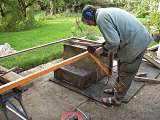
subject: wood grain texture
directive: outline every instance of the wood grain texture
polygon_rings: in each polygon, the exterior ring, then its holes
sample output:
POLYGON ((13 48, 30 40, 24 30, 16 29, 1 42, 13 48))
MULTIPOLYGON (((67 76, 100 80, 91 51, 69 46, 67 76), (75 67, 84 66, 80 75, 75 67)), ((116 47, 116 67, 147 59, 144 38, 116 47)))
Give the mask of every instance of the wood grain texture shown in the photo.
POLYGON ((106 75, 111 76, 112 74, 112 69, 110 68, 106 65, 99 59, 98 58, 98 57, 92 54, 90 54, 90 57, 97 63, 95 64, 99 64, 98 65, 103 71, 106 75))

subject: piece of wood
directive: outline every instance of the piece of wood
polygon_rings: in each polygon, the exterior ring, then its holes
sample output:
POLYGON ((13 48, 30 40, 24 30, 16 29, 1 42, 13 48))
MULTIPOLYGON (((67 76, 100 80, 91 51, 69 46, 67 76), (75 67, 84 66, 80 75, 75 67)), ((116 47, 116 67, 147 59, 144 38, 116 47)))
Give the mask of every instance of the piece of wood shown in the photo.
MULTIPOLYGON (((71 64, 86 57, 89 57, 89 52, 87 51, 85 52, 84 52, 75 56, 65 60, 50 67, 40 71, 34 73, 23 77, 16 80, 8 83, 1 86, 0 87, 0 94, 1 94, 5 92, 14 88, 26 86, 24 85, 28 84, 37 78, 38 78, 42 76, 54 71, 66 65, 71 64)), ((97 48, 97 50, 99 49, 101 48, 97 48)), ((100 65, 99 63, 98 65, 100 65)))
POLYGON ((41 45, 36 46, 31 48, 23 49, 25 50, 17 51, 17 52, 2 56, 0 56, 0 58, 8 58, 8 57, 20 54, 31 51, 42 48, 57 44, 57 43, 61 43, 67 41, 74 40, 72 39, 80 40, 85 41, 83 40, 90 42, 97 44, 99 44, 97 42, 87 39, 83 39, 74 37, 70 37, 70 38, 63 39, 56 41, 41 45))
POLYGON ((160 69, 160 63, 159 62, 154 60, 154 59, 147 55, 144 55, 144 59, 145 59, 156 67, 160 69))
POLYGON ((8 83, 1 86, 0 87, 0 94, 1 94, 14 88, 25 86, 27 84, 31 82, 37 78, 38 78, 49 73, 54 71, 66 65, 71 64, 88 56, 89 56, 88 51, 85 52, 80 54, 65 60, 50 67, 34 73, 23 77, 16 80, 8 83))
POLYGON ((137 75, 135 76, 140 77, 147 77, 147 73, 137 73, 137 75))
POLYGON ((111 76, 112 74, 112 69, 110 68, 99 59, 98 58, 96 55, 90 54, 89 54, 91 57, 96 63, 96 65, 97 63, 99 67, 103 70, 106 75, 111 76))
POLYGON ((22 78, 22 76, 12 71, 11 70, 13 69, 8 70, 10 69, 8 69, 4 67, 0 66, 0 71, 4 71, 6 73, 0 76, 0 77, 7 82, 15 81, 17 79, 22 78))
POLYGON ((160 80, 156 79, 148 78, 142 77, 138 77, 136 76, 134 80, 138 82, 145 82, 151 84, 160 84, 160 80))
MULTIPOLYGON (((3 70, 0 68, 0 72, 1 71, 3 71, 1 75, 0 73, 0 77, 1 77, 7 74, 8 73, 9 73, 17 69, 19 67, 14 67, 10 69, 3 68, 6 70, 3 70)), ((3 66, 0 66, 1 67, 3 66)))
POLYGON ((14 53, 8 54, 9 55, 0 56, 0 58, 5 58, 16 55, 27 52, 32 51, 37 49, 46 47, 57 44, 58 43, 65 42, 63 41, 68 41, 76 38, 72 37, 70 38, 62 39, 57 41, 51 42, 46 44, 40 45, 30 48, 25 49, 20 51, 18 51, 14 53))
MULTIPOLYGON (((1 75, 0 76, 0 81, 2 84, 0 86, 5 84, 16 80, 22 78, 22 76, 12 71, 13 70, 17 68, 18 67, 16 67, 9 69, 8 69, 4 67, 0 66, 0 71, 4 71, 6 73, 1 75)), ((18 90, 22 90, 22 91, 26 90, 32 86, 32 84, 28 84, 22 87, 18 87, 18 90)))

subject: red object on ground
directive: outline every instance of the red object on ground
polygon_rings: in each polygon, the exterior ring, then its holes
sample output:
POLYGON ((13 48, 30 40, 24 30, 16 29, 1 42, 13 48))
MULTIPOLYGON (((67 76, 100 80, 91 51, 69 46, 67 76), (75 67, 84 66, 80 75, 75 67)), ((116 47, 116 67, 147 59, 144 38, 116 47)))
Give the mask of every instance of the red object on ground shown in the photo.
POLYGON ((69 120, 70 117, 77 116, 78 118, 78 120, 85 120, 82 114, 80 113, 82 112, 64 112, 61 117, 61 120, 69 120))

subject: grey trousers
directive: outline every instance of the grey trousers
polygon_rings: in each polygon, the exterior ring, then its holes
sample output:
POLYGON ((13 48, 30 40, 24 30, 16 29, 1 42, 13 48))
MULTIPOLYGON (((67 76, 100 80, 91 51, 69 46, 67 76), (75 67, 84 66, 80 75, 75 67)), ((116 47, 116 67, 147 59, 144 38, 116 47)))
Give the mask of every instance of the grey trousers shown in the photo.
POLYGON ((119 87, 117 87, 116 91, 117 90, 116 98, 117 97, 119 99, 123 99, 123 98, 127 92, 131 85, 132 81, 137 73, 141 62, 144 55, 144 52, 141 53, 141 54, 136 57, 133 61, 129 63, 125 62, 118 61, 118 77, 117 81, 119 85, 119 87))

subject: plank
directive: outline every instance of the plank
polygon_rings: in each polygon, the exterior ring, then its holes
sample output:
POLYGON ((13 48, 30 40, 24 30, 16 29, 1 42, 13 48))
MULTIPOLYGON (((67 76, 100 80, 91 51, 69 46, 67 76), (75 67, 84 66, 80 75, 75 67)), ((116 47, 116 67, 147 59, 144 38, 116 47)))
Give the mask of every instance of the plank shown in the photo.
POLYGON ((148 78, 152 78, 152 79, 156 78, 156 77, 160 72, 160 70, 152 65, 153 64, 148 64, 148 62, 142 62, 138 71, 138 75, 140 73, 146 73, 148 78))
MULTIPOLYGON (((10 71, 14 68, 10 69, 10 70, 2 66, 0 66, 0 71, 8 72, 6 74, 2 75, 0 75, 0 79, 1 83, 2 83, 4 84, 0 84, 0 86, 6 84, 4 83, 8 83, 16 80, 22 78, 22 76, 12 71, 10 71)), ((24 91, 31 87, 33 84, 26 84, 26 85, 22 87, 18 87, 18 89, 24 91)))
POLYGON ((40 45, 30 48, 25 49, 20 51, 18 51, 14 53, 8 54, 9 55, 0 56, 0 58, 5 58, 16 55, 27 52, 32 51, 36 49, 47 47, 53 45, 57 44, 58 43, 59 43, 70 40, 74 39, 76 38, 72 37, 70 38, 62 39, 57 41, 51 42, 46 44, 40 45))
MULTIPOLYGON (((72 57, 61 62, 51 66, 51 67, 41 70, 29 75, 25 76, 21 78, 19 78, 16 80, 5 84, 1 86, 0 87, 0 94, 4 93, 5 92, 14 88, 26 86, 24 85, 28 84, 37 78, 38 78, 49 73, 54 71, 66 65, 71 64, 86 57, 89 57, 89 52, 87 51, 85 52, 84 52, 75 56, 72 57)), ((100 49, 102 48, 97 48, 97 50, 100 49)))
POLYGON ((89 54, 91 57, 96 63, 96 65, 97 63, 99 67, 103 70, 106 75, 111 76, 112 74, 112 69, 110 68, 104 63, 99 59, 98 58, 96 55, 90 54, 89 54))
POLYGON ((66 65, 71 64, 86 57, 88 57, 89 53, 88 55, 88 51, 87 51, 83 53, 82 53, 71 58, 65 60, 50 67, 39 71, 29 75, 19 78, 16 80, 8 83, 1 86, 0 87, 0 94, 1 94, 14 88, 25 86, 27 84, 31 82, 37 78, 38 78, 49 73, 54 71, 66 65))
POLYGON ((156 67, 160 69, 160 63, 159 62, 154 60, 154 59, 147 55, 144 55, 144 58, 156 67))
MULTIPOLYGON (((17 79, 22 78, 22 76, 14 72, 11 71, 6 74, 0 77, 4 79, 2 80, 5 80, 7 82, 15 81, 17 79)), ((2 66, 0 66, 0 71, 6 71, 4 72, 10 71, 8 69, 2 66)))
POLYGON ((146 82, 150 84, 160 84, 160 79, 147 78, 143 77, 135 77, 135 81, 140 82, 146 82))

